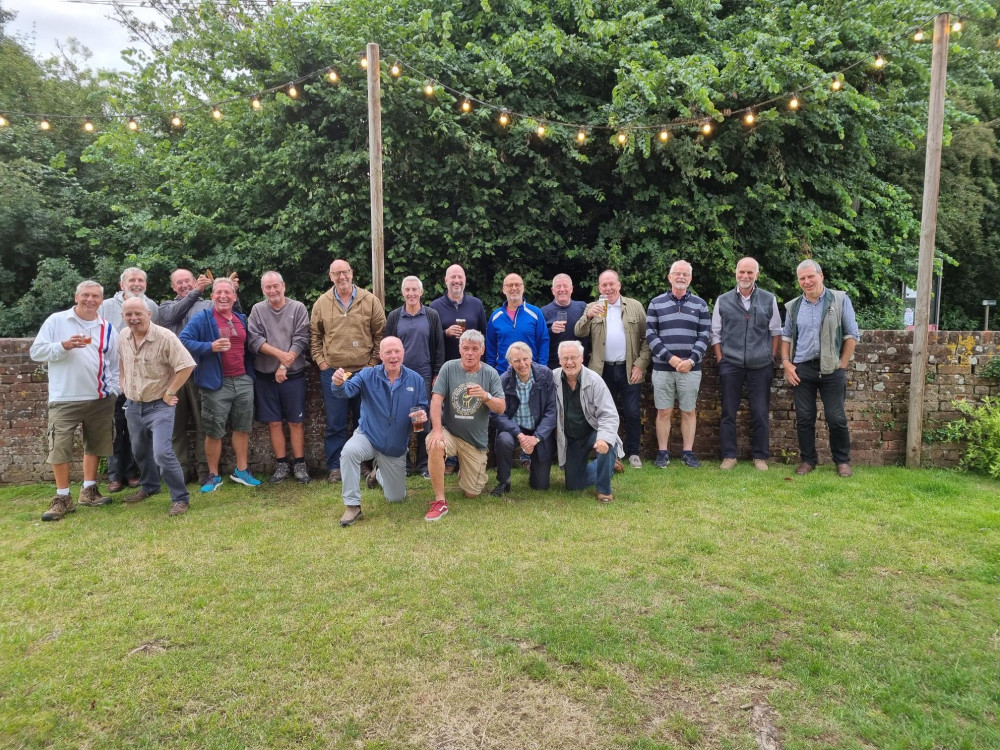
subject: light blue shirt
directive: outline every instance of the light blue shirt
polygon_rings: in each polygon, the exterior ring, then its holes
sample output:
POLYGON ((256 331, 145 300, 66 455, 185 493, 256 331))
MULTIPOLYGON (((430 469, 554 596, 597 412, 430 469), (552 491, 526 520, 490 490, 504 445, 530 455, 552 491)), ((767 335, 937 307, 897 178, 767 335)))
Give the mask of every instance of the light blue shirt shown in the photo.
MULTIPOLYGON (((823 292, 815 302, 810 302, 803 294, 796 318, 797 338, 793 363, 800 363, 820 358, 820 342, 819 338, 824 297, 830 292, 825 287, 823 292)), ((860 334, 850 297, 845 294, 842 315, 841 326, 844 338, 851 337, 860 341, 860 334)), ((787 318, 781 334, 785 340, 791 341, 790 327, 787 318)))

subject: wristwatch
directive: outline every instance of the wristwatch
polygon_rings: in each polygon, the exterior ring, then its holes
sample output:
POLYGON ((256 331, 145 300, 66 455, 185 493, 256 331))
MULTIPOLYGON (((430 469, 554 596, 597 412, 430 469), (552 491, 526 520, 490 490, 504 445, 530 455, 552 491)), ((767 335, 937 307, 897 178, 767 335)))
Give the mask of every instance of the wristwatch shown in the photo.
POLYGON ((288 368, 284 364, 280 364, 278 368, 279 369, 283 370, 287 370, 288 368))
POLYGON ((165 395, 166 396, 175 396, 177 395, 176 392, 170 390, 166 390, 165 395))

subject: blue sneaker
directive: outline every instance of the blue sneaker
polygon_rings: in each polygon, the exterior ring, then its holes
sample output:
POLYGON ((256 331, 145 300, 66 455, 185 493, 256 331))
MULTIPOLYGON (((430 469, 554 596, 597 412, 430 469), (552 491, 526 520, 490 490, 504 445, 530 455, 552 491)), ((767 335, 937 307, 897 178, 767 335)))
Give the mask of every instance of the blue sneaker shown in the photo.
POLYGON ((200 492, 207 493, 217 490, 221 485, 223 480, 222 480, 221 476, 214 474, 209 474, 205 484, 201 486, 200 492))
POLYGON ((683 451, 681 458, 682 462, 688 467, 693 468, 700 468, 700 462, 692 451, 683 451))
POLYGON ((655 461, 655 468, 665 468, 669 465, 670 461, 670 455, 668 450, 662 450, 658 452, 655 461))
POLYGON ((233 481, 249 487, 255 487, 261 484, 261 481, 257 479, 246 469, 235 469, 230 478, 233 481))

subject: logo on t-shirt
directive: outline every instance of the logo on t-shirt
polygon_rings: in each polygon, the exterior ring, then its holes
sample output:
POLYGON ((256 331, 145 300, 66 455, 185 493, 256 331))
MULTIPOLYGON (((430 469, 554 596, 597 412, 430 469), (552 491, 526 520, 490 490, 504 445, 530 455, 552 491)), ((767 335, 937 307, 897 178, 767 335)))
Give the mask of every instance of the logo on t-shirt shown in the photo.
POLYGON ((467 387, 472 384, 463 382, 453 389, 451 393, 450 401, 453 413, 458 418, 470 418, 475 415, 482 403, 482 398, 469 396, 467 392, 467 387))

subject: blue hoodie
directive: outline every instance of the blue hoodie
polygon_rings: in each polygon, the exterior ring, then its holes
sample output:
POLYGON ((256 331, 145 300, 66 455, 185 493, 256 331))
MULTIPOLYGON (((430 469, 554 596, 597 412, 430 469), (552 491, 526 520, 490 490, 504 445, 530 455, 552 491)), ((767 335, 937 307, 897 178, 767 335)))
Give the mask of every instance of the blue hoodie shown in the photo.
POLYGON ((402 457, 409 448, 410 412, 415 406, 424 409, 428 414, 429 424, 429 407, 424 379, 416 372, 402 365, 398 384, 393 389, 382 364, 374 367, 364 367, 339 387, 331 382, 331 390, 334 398, 351 398, 361 394, 361 412, 359 429, 378 452, 391 457, 402 457))

